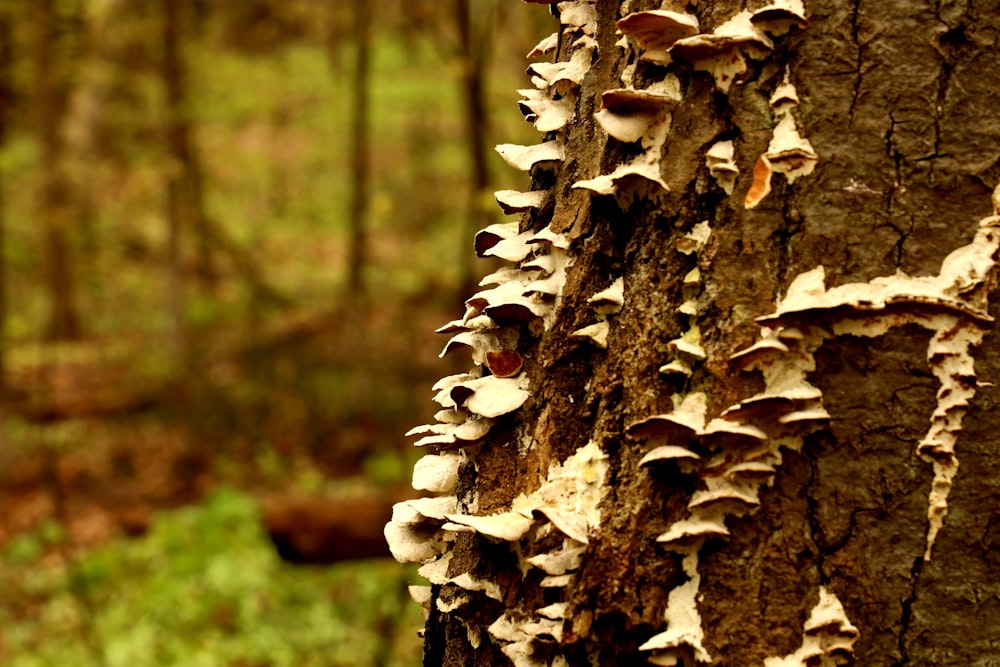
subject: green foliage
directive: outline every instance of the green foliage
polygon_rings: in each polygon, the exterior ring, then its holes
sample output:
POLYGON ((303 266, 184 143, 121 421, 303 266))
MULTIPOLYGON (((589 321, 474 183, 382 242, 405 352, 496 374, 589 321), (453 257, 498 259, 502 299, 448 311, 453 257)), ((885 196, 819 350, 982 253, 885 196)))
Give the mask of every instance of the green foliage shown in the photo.
POLYGON ((83 557, 71 571, 40 558, 46 548, 63 540, 56 523, 12 541, 3 552, 0 576, 0 627, 4 628, 0 662, 11 667, 143 667, 165 666, 246 667, 255 666, 418 665, 420 647, 415 633, 421 622, 419 609, 405 594, 406 572, 390 561, 370 561, 325 568, 292 568, 279 560, 262 532, 251 497, 232 491, 219 491, 201 505, 162 516, 148 536, 139 541, 113 543, 83 557))

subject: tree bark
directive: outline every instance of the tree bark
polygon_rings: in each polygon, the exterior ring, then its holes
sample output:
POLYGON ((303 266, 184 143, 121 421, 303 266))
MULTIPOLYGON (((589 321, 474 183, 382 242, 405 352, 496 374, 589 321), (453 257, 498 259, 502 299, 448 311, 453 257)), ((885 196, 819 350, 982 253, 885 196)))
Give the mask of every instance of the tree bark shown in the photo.
POLYGON ((1000 176, 1000 109, 993 100, 1000 55, 993 47, 1000 13, 973 5, 908 1, 806 2, 807 23, 767 7, 718 0, 696 3, 697 29, 658 27, 656 45, 622 17, 659 2, 560 2, 562 69, 534 68, 534 101, 548 121, 571 105, 572 122, 543 134, 544 159, 504 147, 509 160, 531 169, 533 195, 515 230, 496 228, 477 236, 477 252, 502 256, 523 271, 495 276, 499 289, 472 297, 454 348, 472 347, 472 370, 438 384, 441 421, 418 441, 440 455, 417 463, 414 486, 440 494, 428 500, 399 504, 385 533, 396 558, 420 562, 431 587, 413 591, 427 606, 425 665, 837 665, 997 665, 1000 652, 1000 533, 997 416, 1000 347, 993 332, 999 219, 990 195, 1000 176), (617 103, 601 93, 630 85, 672 97, 617 103), (621 278, 622 298, 609 290, 621 278))

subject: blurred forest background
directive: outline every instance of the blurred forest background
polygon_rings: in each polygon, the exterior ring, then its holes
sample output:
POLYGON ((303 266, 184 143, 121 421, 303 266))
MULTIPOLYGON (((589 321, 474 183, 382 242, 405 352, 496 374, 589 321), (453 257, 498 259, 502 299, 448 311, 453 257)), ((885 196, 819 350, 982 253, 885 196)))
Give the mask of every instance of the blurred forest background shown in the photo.
POLYGON ((431 416, 430 384, 453 369, 432 330, 461 313, 461 302, 488 267, 475 264, 472 233, 501 217, 491 192, 527 185, 492 153, 497 142, 534 143, 538 136, 515 109, 528 49, 554 28, 546 11, 492 0, 0 0, 0 665, 203 666, 419 665, 420 608, 405 595, 413 573, 386 559, 356 560, 387 552, 380 539, 389 503, 403 494, 417 455, 402 434, 431 416), (292 561, 338 563, 294 567, 278 557, 292 561))

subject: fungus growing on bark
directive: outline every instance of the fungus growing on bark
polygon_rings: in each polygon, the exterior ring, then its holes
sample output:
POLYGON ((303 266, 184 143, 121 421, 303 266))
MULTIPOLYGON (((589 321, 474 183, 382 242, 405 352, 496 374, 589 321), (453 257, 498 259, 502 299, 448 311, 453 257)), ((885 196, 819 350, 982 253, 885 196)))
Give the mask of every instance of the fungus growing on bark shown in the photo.
POLYGON ((511 222, 492 224, 476 233, 474 244, 474 249, 478 257, 495 256, 513 262, 522 261, 531 251, 531 247, 527 240, 531 237, 530 233, 519 234, 519 222, 511 222))
POLYGON ((561 576, 569 572, 576 571, 582 565, 582 557, 587 545, 568 538, 565 538, 562 549, 552 552, 539 554, 525 559, 527 563, 542 570, 548 575, 561 576))
POLYGON ((655 665, 673 666, 680 663, 689 664, 696 662, 712 662, 711 657, 703 647, 704 633, 697 605, 700 576, 697 570, 698 557, 696 548, 686 551, 682 564, 685 574, 689 577, 688 581, 670 590, 665 617, 667 630, 651 638, 639 647, 639 651, 650 651, 649 663, 655 665))
POLYGON ((662 123, 654 123, 643 137, 642 144, 645 150, 630 163, 619 166, 613 172, 590 179, 575 182, 572 187, 590 190, 598 195, 617 195, 619 206, 626 206, 636 197, 654 198, 670 190, 660 175, 660 152, 671 128, 665 119, 662 123))
POLYGON ((771 336, 765 336, 747 348, 735 353, 729 357, 730 362, 738 367, 743 367, 748 366, 762 359, 771 358, 790 352, 788 346, 779 339, 777 335, 771 336))
POLYGON ((489 418, 495 418, 516 410, 531 396, 525 388, 527 379, 502 378, 490 376, 480 378, 461 382, 451 388, 451 396, 457 405, 466 407, 470 412, 489 418))
POLYGON ((412 475, 412 487, 416 490, 421 490, 436 493, 453 493, 457 481, 458 469, 461 462, 461 455, 450 454, 429 454, 422 457, 415 463, 412 475))
POLYGON ((610 315, 616 314, 620 312, 624 303, 624 281, 623 277, 619 277, 607 288, 595 294, 588 299, 588 302, 594 310, 601 314, 610 315))
POLYGON ((602 349, 607 349, 607 339, 610 329, 609 324, 605 319, 594 324, 586 326, 571 332, 570 337, 576 339, 581 339, 590 340, 593 344, 602 349))
POLYGON ((646 453, 640 461, 639 466, 647 466, 655 463, 666 462, 700 462, 703 458, 694 452, 684 447, 673 445, 663 445, 655 448, 646 453))
POLYGON ((697 327, 693 327, 686 332, 681 338, 674 339, 668 342, 668 348, 684 356, 693 361, 700 361, 707 358, 707 354, 700 344, 700 332, 697 327))
POLYGON ((818 157, 809 141, 799 134, 794 117, 790 114, 784 114, 775 128, 766 155, 772 171, 784 174, 790 185, 799 177, 811 174, 815 167, 818 157))
POLYGON ((812 610, 804 625, 802 645, 794 653, 783 657, 765 658, 764 667, 814 667, 824 665, 845 664, 853 660, 854 652, 853 646, 860 635, 859 630, 849 620, 839 599, 823 587, 819 589, 819 601, 812 610))
POLYGON ((772 169, 769 161, 766 155, 760 155, 756 162, 752 173, 753 177, 752 183, 746 194, 744 204, 746 209, 753 209, 771 192, 771 186, 770 182, 772 173, 772 169))
POLYGON ((566 27, 563 31, 565 35, 577 34, 594 35, 596 30, 597 20, 596 8, 592 2, 558 2, 559 16, 559 22, 566 27))
POLYGON ((711 237, 711 229, 709 221, 706 220, 694 225, 691 231, 681 236, 676 240, 675 245, 678 252, 687 255, 700 251, 711 237))
POLYGON ((783 113, 779 122, 775 128, 767 151, 759 157, 753 171, 753 183, 746 196, 745 207, 753 209, 771 192, 771 177, 774 172, 783 173, 790 185, 798 178, 812 173, 818 161, 818 157, 809 141, 799 134, 794 117, 789 113, 783 113))
POLYGON ((520 354, 514 350, 498 350, 486 352, 486 365, 494 376, 501 378, 506 378, 513 377, 520 373, 523 365, 523 360, 520 354))
POLYGON ((697 35, 699 28, 697 17, 690 14, 663 10, 651 10, 631 13, 617 22, 618 29, 625 35, 632 37, 644 51, 639 58, 661 64, 669 64, 671 60, 668 50, 680 39, 697 35))
POLYGON ((661 179, 659 166, 658 162, 639 162, 623 165, 615 169, 612 173, 586 180, 578 181, 573 184, 572 188, 587 189, 597 194, 607 196, 616 195, 620 192, 631 194, 639 193, 643 190, 654 196, 662 192, 668 192, 670 187, 661 179))
POLYGON ((688 504, 688 508, 693 510, 720 509, 729 514, 741 514, 759 507, 760 503, 756 487, 718 477, 711 477, 706 480, 708 488, 694 492, 688 504))
POLYGON ((447 527, 457 530, 464 527, 483 535, 505 541, 511 542, 521 539, 531 527, 533 523, 532 519, 515 512, 503 512, 498 514, 481 516, 454 514, 448 514, 446 518, 451 523, 456 525, 447 527))
POLYGON ((384 535, 394 558, 399 562, 425 563, 438 557, 446 551, 452 538, 450 533, 442 528, 446 512, 454 510, 457 500, 454 495, 432 498, 423 498, 394 504, 391 521, 385 525, 384 535))
POLYGON ((659 367, 659 373, 666 375, 680 375, 688 377, 692 374, 693 370, 689 364, 679 359, 675 359, 659 367))
POLYGON ((553 52, 558 48, 559 38, 559 32, 555 32, 543 39, 537 44, 526 54, 526 58, 535 58, 553 52))
POLYGON ((502 190, 494 193, 495 198, 503 213, 507 215, 520 213, 541 207, 550 195, 550 192, 546 190, 523 192, 512 190, 502 190))
POLYGON ((762 58, 773 47, 773 43, 761 29, 751 21, 752 13, 744 10, 717 27, 712 33, 696 35, 678 40, 670 49, 671 56, 691 63, 696 70, 708 71, 713 75, 717 88, 727 94, 731 84, 747 70, 745 57, 762 58))
POLYGON ((703 430, 700 437, 702 444, 709 447, 736 448, 747 448, 755 446, 767 441, 768 437, 764 431, 755 425, 736 422, 720 418, 710 420, 703 430))
POLYGON ((769 103, 775 115, 779 116, 790 113, 791 109, 799 105, 799 100, 795 86, 788 81, 788 71, 786 70, 785 77, 782 83, 778 85, 771 97, 769 103))
POLYGON ((727 195, 731 195, 735 186, 736 178, 739 173, 739 169, 734 161, 734 146, 732 141, 722 141, 714 144, 706 154, 706 164, 712 176, 727 195))
MULTIPOLYGON (((898 271, 894 276, 877 277, 866 283, 851 283, 827 289, 823 266, 797 275, 773 314, 758 318, 758 322, 769 327, 783 327, 776 332, 779 338, 802 345, 810 339, 802 332, 812 326, 821 326, 831 335, 880 336, 892 327, 906 323, 915 323, 934 331, 928 350, 928 364, 941 386, 929 428, 917 451, 921 458, 934 466, 934 477, 928 499, 928 525, 925 560, 931 559, 933 546, 948 510, 947 499, 958 467, 955 450, 963 419, 975 390, 973 349, 979 346, 992 319, 987 310, 987 292, 983 287, 994 268, 1000 244, 1000 217, 995 215, 981 220, 973 242, 953 251, 943 260, 939 274, 934 276, 911 277, 898 271)), ((822 425, 830 418, 821 405, 813 404, 784 415, 783 425, 808 431, 809 424, 822 425)), ((802 382, 807 368, 812 369, 812 357, 808 352, 795 371, 802 382)), ((778 378, 775 365, 765 371, 765 378, 778 378)), ((813 347, 818 347, 822 340, 814 337, 813 347)))
POLYGON ((522 171, 529 171, 533 166, 550 167, 564 159, 564 146, 561 142, 555 140, 528 146, 512 144, 501 144, 496 146, 496 150, 508 165, 522 171))
POLYGON ((416 447, 436 446, 442 449, 448 449, 467 446, 483 438, 489 431, 493 424, 491 419, 469 416, 459 423, 442 423, 426 425, 415 427, 406 432, 405 436, 429 434, 413 443, 416 447))
POLYGON ((471 347, 473 361, 478 364, 485 364, 487 352, 499 350, 501 346, 499 341, 494 334, 481 330, 472 330, 458 333, 449 339, 438 358, 443 358, 451 352, 460 347, 471 347))
POLYGON ((601 109, 593 115, 603 129, 611 136, 626 143, 635 142, 647 135, 654 125, 667 122, 669 113, 680 100, 679 83, 675 77, 669 76, 662 81, 646 89, 621 88, 605 91, 601 97, 601 109))
MULTIPOLYGON (((536 129, 541 132, 549 132, 561 129, 573 119, 575 111, 574 100, 570 97, 560 97, 556 99, 543 98, 539 99, 530 99, 522 100, 519 104, 526 121, 531 122, 536 129)), ((555 82, 566 80, 556 77, 555 82)))
POLYGON ((781 35, 786 33, 794 27, 805 29, 808 24, 802 0, 773 0, 770 4, 753 12, 750 21, 772 35, 781 35))
POLYGON ((702 433, 705 423, 705 413, 707 409, 707 398, 704 393, 696 392, 682 397, 674 396, 676 407, 672 413, 654 415, 628 425, 627 433, 634 437, 656 442, 667 442, 648 451, 640 461, 641 467, 668 462, 681 464, 683 472, 690 472, 693 466, 701 463, 702 457, 686 446, 697 441, 698 436, 702 433))

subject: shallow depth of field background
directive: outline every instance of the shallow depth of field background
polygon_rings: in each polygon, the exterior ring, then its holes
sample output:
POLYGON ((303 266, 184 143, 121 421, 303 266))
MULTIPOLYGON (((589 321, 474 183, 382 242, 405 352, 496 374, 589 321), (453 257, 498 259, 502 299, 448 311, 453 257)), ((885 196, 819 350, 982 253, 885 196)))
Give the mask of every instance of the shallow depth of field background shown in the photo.
POLYGON ((421 612, 405 592, 417 575, 374 547, 328 531, 317 543, 281 547, 290 564, 278 556, 280 533, 341 521, 338 511, 380 535, 388 503, 404 495, 416 453, 402 433, 434 415, 430 384, 468 364, 467 358, 436 358, 445 340, 432 330, 462 313, 462 301, 489 266, 473 257, 473 231, 503 218, 492 199, 494 189, 526 189, 528 177, 507 168, 491 149, 495 143, 534 143, 538 135, 517 112, 515 89, 527 86, 525 53, 555 27, 545 7, 493 0, 0 0, 0 568, 0 664, 15 666, 203 666, 418 665, 421 612))

